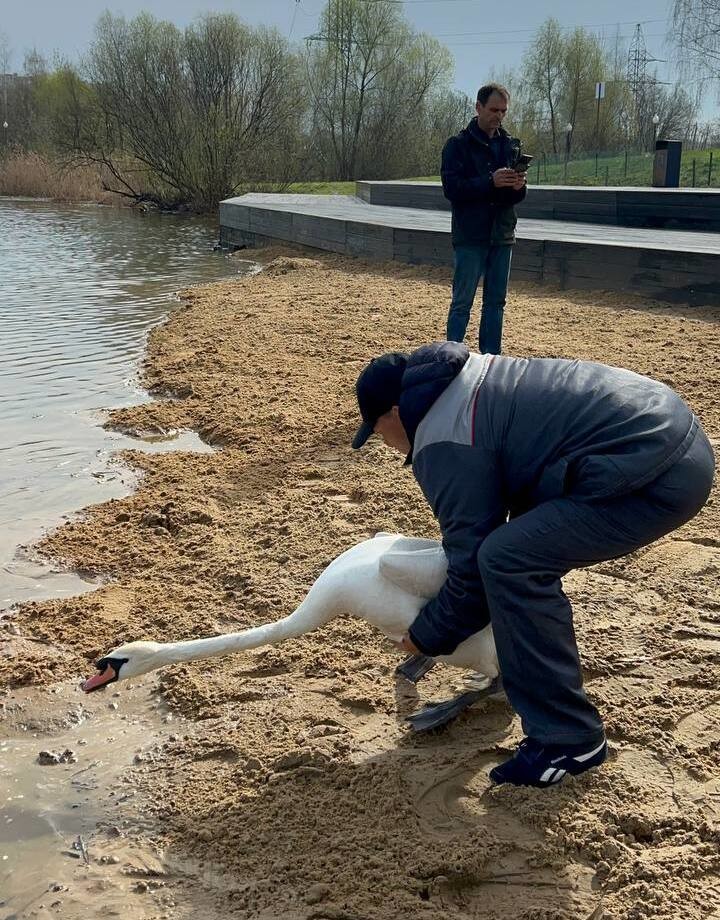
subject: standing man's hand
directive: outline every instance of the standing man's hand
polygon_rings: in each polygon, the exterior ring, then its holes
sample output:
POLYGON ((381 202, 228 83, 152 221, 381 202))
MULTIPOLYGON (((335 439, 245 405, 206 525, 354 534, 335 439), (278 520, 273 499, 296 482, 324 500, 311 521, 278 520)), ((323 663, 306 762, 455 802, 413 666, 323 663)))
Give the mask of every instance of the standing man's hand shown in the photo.
POLYGON ((414 644, 407 633, 406 633, 399 642, 395 642, 393 643, 397 649, 416 655, 421 654, 420 650, 414 644))
POLYGON ((510 168, 504 167, 496 170, 492 175, 494 185, 498 188, 503 188, 514 187, 518 177, 520 174, 510 168))
POLYGON ((527 183, 527 172, 517 172, 513 171, 516 178, 512 185, 512 187, 515 191, 519 191, 523 189, 527 183))

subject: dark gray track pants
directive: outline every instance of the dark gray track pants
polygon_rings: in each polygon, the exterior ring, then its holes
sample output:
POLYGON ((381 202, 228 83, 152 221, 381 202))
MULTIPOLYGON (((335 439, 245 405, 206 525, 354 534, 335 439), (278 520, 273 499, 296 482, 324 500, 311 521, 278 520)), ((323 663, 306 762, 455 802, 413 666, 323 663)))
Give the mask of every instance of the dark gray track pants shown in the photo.
POLYGON ((603 726, 598 712, 585 695, 572 618, 572 608, 562 590, 561 579, 569 570, 620 557, 652 542, 682 525, 696 515, 707 499, 712 483, 714 464, 712 448, 701 429, 683 457, 657 479, 636 492, 608 500, 580 501, 569 495, 542 504, 493 531, 482 543, 478 559, 489 606, 502 677, 509 701, 520 716, 525 734, 545 744, 592 744, 603 739, 603 726))

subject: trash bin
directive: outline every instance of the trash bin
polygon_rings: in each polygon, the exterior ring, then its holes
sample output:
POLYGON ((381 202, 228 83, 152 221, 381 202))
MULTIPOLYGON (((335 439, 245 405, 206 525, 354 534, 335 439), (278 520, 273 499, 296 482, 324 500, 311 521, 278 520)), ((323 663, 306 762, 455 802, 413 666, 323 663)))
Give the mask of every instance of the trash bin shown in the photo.
POLYGON ((668 140, 656 140, 652 183, 653 187, 670 187, 675 188, 679 187, 682 145, 682 141, 668 140))

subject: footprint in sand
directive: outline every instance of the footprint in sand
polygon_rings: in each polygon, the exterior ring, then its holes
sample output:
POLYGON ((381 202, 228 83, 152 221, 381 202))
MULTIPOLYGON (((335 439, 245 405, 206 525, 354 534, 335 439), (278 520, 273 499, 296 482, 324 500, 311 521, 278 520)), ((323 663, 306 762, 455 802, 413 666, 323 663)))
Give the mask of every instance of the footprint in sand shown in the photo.
POLYGON ((692 625, 684 626, 680 626, 672 632, 673 638, 690 641, 693 647, 713 652, 716 652, 720 646, 720 625, 713 622, 708 622, 702 617, 700 617, 700 623, 696 626, 692 625))
POLYGON ((715 702, 696 712, 691 713, 680 721, 677 726, 675 732, 676 739, 686 745, 689 750, 705 749, 720 744, 720 702, 715 702))
POLYGON ((345 504, 362 504, 368 496, 362 488, 355 488, 348 494, 329 494, 328 497, 330 500, 345 504))
MULTIPOLYGON (((472 812, 466 806, 470 799, 477 800, 484 790, 470 791, 469 784, 476 779, 483 766, 478 765, 470 769, 466 767, 453 769, 434 779, 422 789, 416 800, 415 805, 420 823, 425 833, 436 835, 456 834, 460 826, 472 827, 476 823, 478 808, 476 800, 472 812)), ((485 788, 489 787, 490 782, 486 775, 485 788)))
POLYGON ((479 869, 442 873, 433 879, 433 889, 441 893, 446 904, 452 903, 459 895, 464 905, 469 897, 482 899, 484 920, 500 920, 517 914, 518 905, 531 903, 539 916, 589 917, 597 904, 597 895, 593 890, 594 869, 571 860, 553 866, 535 865, 535 857, 545 843, 543 837, 501 804, 484 794, 489 787, 488 768, 498 758, 489 755, 473 760, 472 767, 458 767, 447 771, 424 787, 417 797, 415 805, 422 830, 427 838, 445 838, 437 853, 450 852, 457 838, 468 833, 486 835, 490 839, 503 841, 502 854, 485 860, 479 869))

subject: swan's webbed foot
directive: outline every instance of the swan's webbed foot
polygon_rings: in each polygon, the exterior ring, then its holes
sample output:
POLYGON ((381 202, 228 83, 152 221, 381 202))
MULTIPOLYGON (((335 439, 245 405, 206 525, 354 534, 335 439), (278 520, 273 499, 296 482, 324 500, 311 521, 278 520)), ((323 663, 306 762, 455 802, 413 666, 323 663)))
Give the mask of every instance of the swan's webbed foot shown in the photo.
POLYGON ((415 732, 422 732, 427 731, 445 726, 460 714, 482 698, 497 698, 504 694, 501 677, 498 677, 488 683, 486 687, 467 691, 450 700, 428 706, 412 715, 405 718, 415 732))
POLYGON ((434 658, 421 654, 410 656, 396 667, 395 674, 403 677, 414 684, 433 668, 436 662, 434 658))

